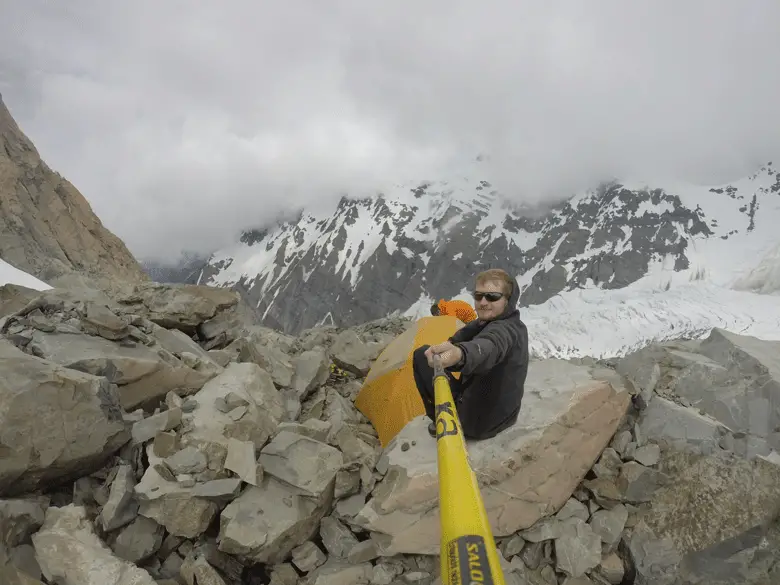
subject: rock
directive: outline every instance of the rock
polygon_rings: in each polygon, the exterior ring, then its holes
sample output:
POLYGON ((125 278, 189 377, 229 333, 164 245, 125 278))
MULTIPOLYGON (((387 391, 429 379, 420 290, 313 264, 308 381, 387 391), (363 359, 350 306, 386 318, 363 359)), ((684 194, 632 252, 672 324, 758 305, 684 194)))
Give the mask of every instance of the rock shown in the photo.
POLYGON ((780 567, 777 563, 777 552, 780 548, 780 524, 776 522, 759 525, 708 548, 687 555, 680 564, 678 578, 686 583, 696 583, 722 585, 736 583, 754 585, 775 584, 780 576, 780 567))
POLYGON ((627 461, 623 465, 619 476, 616 483, 621 495, 621 499, 628 502, 637 503, 650 501, 655 491, 662 485, 668 481, 668 477, 655 470, 645 467, 638 463, 633 461, 627 461))
POLYGON ((561 536, 564 523, 556 517, 547 517, 541 519, 530 528, 526 530, 522 530, 519 534, 528 542, 537 543, 557 538, 561 536))
POLYGON ((0 318, 14 313, 22 309, 41 294, 39 290, 11 283, 6 283, 0 287, 0 318))
POLYGON ((335 557, 346 558, 354 547, 358 544, 358 540, 344 524, 332 516, 329 516, 322 519, 320 526, 320 536, 324 546, 330 555, 335 557))
POLYGON ((143 516, 139 516, 131 523, 120 531, 112 547, 117 556, 133 563, 138 563, 150 557, 160 549, 163 541, 164 529, 154 521, 143 516))
POLYGON ((292 550, 292 563, 300 570, 307 573, 325 563, 327 557, 317 545, 310 541, 308 541, 292 550))
POLYGON ((51 507, 47 509, 45 521, 40 531, 32 536, 33 545, 44 576, 51 582, 55 581, 64 585, 155 585, 155 581, 147 571, 117 557, 97 537, 83 507, 69 505, 61 508, 51 507))
POLYGON ((241 488, 242 480, 238 478, 229 478, 227 479, 219 479, 197 484, 193 487, 192 495, 198 497, 217 500, 226 499, 231 500, 238 496, 241 488))
POLYGON ((499 547, 504 558, 510 558, 520 554, 525 546, 526 542, 520 535, 513 535, 502 542, 499 547))
POLYGON ((309 495, 317 496, 323 493, 329 485, 334 484, 336 473, 344 462, 342 453, 333 447, 305 436, 282 430, 261 452, 259 459, 264 471, 294 486, 309 495))
POLYGON ((356 493, 358 494, 351 495, 339 500, 336 505, 335 511, 335 515, 343 519, 351 520, 362 510, 365 505, 366 499, 365 495, 361 493, 356 493))
POLYGON ((247 483, 253 485, 258 485, 258 467, 255 455, 255 445, 250 441, 240 441, 230 438, 228 444, 227 455, 225 461, 224 468, 234 472, 240 478, 247 483))
POLYGON ((559 520, 565 520, 574 517, 582 519, 583 521, 587 521, 590 516, 587 506, 573 497, 568 499, 562 508, 556 513, 555 518, 559 520))
POLYGON ((608 551, 613 551, 620 541, 624 527, 628 519, 628 510, 624 505, 620 504, 609 510, 599 510, 594 513, 590 519, 589 523, 593 531, 601 540, 606 546, 608 551))
POLYGON ((254 341, 251 337, 238 339, 226 349, 238 351, 238 362, 250 362, 258 365, 270 374, 275 384, 280 387, 291 387, 293 375, 293 367, 287 355, 278 348, 254 341))
POLYGON ((620 585, 623 580, 625 573, 623 562, 619 556, 613 552, 604 557, 596 571, 597 574, 603 576, 611 585, 620 585))
POLYGON ((652 466, 657 464, 660 459, 660 447, 656 444, 647 444, 647 445, 637 448, 633 455, 633 459, 644 466, 652 466))
POLYGON ((0 500, 0 547, 4 546, 10 549, 26 542, 33 533, 43 524, 45 517, 45 512, 49 505, 49 498, 44 496, 19 499, 0 500))
POLYGON ((633 529, 628 539, 628 550, 636 572, 635 583, 639 585, 674 585, 680 563, 682 558, 675 546, 669 538, 659 538, 642 522, 633 529))
POLYGON ((81 320, 84 331, 90 335, 102 337, 106 339, 116 341, 128 336, 129 332, 129 324, 126 319, 116 315, 108 306, 88 301, 85 305, 85 313, 81 320))
POLYGON ((650 499, 650 512, 644 516, 644 521, 658 539, 669 538, 681 555, 702 550, 723 540, 737 535, 774 517, 780 498, 780 467, 760 459, 746 460, 730 453, 708 456, 697 455, 684 451, 665 452, 660 468, 669 478, 669 482, 655 491, 650 499))
POLYGON ((644 412, 639 425, 643 435, 650 439, 670 446, 676 449, 692 450, 696 452, 711 453, 718 448, 723 427, 714 419, 700 414, 692 408, 682 406, 660 397, 656 398, 644 412))
POLYGON ((231 363, 217 376, 208 382, 204 386, 193 398, 199 404, 188 422, 187 429, 182 435, 182 443, 200 447, 210 444, 222 445, 227 450, 229 438, 243 441, 252 441, 259 450, 275 432, 284 415, 284 407, 280 393, 275 387, 269 374, 253 363, 231 363), (232 392, 247 402, 247 412, 240 421, 235 421, 216 407, 216 402, 232 392))
POLYGON ((269 585, 298 585, 299 579, 298 574, 293 566, 288 563, 283 563, 274 566, 271 572, 270 583, 269 585))
POLYGON ((214 350, 212 349, 207 352, 210 358, 223 368, 226 367, 231 360, 231 354, 224 350, 214 350))
POLYGON ((198 497, 193 494, 193 488, 180 485, 174 481, 168 481, 160 475, 155 467, 150 467, 146 471, 142 479, 135 489, 139 502, 139 513, 163 526, 172 534, 186 538, 195 538, 205 532, 218 512, 218 507, 216 503, 204 497, 198 497))
POLYGON ((368 374, 370 367, 371 359, 376 357, 374 349, 366 345, 357 335, 353 330, 347 329, 338 334, 335 339, 331 348, 331 353, 333 357, 333 361, 341 368, 355 374, 360 377, 364 377, 368 374))
POLYGON ((317 497, 302 495, 299 491, 275 478, 270 473, 265 475, 260 486, 251 486, 223 510, 220 517, 219 550, 250 562, 272 564, 284 561, 293 549, 313 537, 323 516, 332 504, 333 484, 317 497))
POLYGON ((116 470, 116 475, 112 481, 108 498, 100 513, 100 521, 105 532, 111 532, 133 521, 138 513, 138 503, 135 497, 134 489, 135 485, 135 475, 131 465, 122 465, 116 470))
POLYGON ((157 404, 169 390, 175 390, 180 394, 192 393, 200 389, 206 381, 213 377, 214 372, 200 372, 193 369, 160 347, 155 348, 142 345, 126 346, 98 337, 77 334, 47 333, 35 331, 27 349, 34 354, 72 369, 107 377, 109 381, 118 385, 122 406, 126 409, 157 404))
MULTIPOLYGON (((30 545, 25 544, 15 547, 8 552, 8 563, 5 567, 17 569, 15 577, 6 577, 12 583, 30 583, 34 585, 39 585, 42 575, 40 566, 35 556, 35 549, 30 545)), ((4 563, 3 559, 3 555, 0 551, 0 583, 7 583, 1 579, 4 576, 2 567, 4 563)))
POLYGON ((158 436, 160 433, 174 429, 180 425, 182 417, 182 412, 180 408, 173 408, 145 418, 135 423, 132 428, 132 437, 134 442, 138 444, 143 444, 158 436))
POLYGON ((330 360, 327 353, 320 348, 305 351, 294 358, 293 363, 294 372, 292 380, 292 388, 296 393, 299 400, 303 400, 312 392, 324 384, 328 379, 330 372, 330 360))
POLYGON ((336 559, 329 559, 326 563, 311 573, 306 580, 306 585, 367 585, 370 581, 374 567, 369 563, 364 563, 357 565, 351 565, 343 561, 336 559))
POLYGON ((165 284, 148 282, 136 285, 132 289, 117 296, 116 301, 129 312, 144 316, 156 324, 169 329, 177 329, 189 335, 195 335, 197 328, 220 313, 235 307, 240 303, 238 293, 228 289, 194 285, 176 284, 165 284))
POLYGON ((616 450, 611 447, 607 447, 602 453, 598 462, 594 465, 593 470, 597 477, 601 478, 614 479, 618 477, 620 468, 622 461, 616 450))
POLYGON ((165 464, 175 475, 184 474, 200 473, 206 469, 208 461, 203 453, 192 446, 188 446, 165 458, 164 460, 165 464))
POLYGON ((554 541, 558 570, 572 577, 580 577, 598 565, 601 560, 601 540, 586 522, 579 518, 571 518, 561 522, 561 534, 554 541))
MULTIPOLYGON (((517 424, 490 440, 468 443, 470 460, 482 487, 483 500, 496 537, 507 536, 532 525, 562 507, 611 439, 631 400, 627 389, 612 371, 593 366, 578 366, 558 359, 531 363, 525 389, 524 403, 517 424)), ((375 489, 372 498, 354 520, 355 525, 380 534, 381 555, 388 556, 398 553, 436 554, 438 550, 439 515, 436 446, 427 433, 427 423, 419 417, 409 423, 388 446, 383 456, 387 458, 387 472, 375 489), (415 446, 406 450, 400 447, 405 442, 415 446)))
POLYGON ((168 329, 149 322, 149 328, 154 337, 163 348, 185 362, 185 356, 195 356, 195 365, 189 366, 199 371, 210 370, 216 375, 228 363, 229 359, 223 361, 219 354, 206 351, 188 335, 176 329, 168 329))
POLYGON ((320 442, 327 442, 332 426, 330 422, 317 419, 309 419, 302 423, 288 422, 280 423, 278 428, 279 432, 286 431, 306 436, 320 442))
POLYGON ((377 545, 375 541, 369 539, 364 541, 359 542, 350 548, 346 559, 353 565, 360 564, 374 560, 379 556, 379 553, 377 545))
POLYGON ((130 438, 129 428, 123 419, 116 387, 103 378, 64 368, 50 362, 25 354, 4 340, 0 340, 0 416, 0 495, 15 495, 35 490, 42 486, 86 475, 99 468, 109 456, 120 449, 130 438))
POLYGON ((388 585, 395 580, 394 579, 402 574, 404 569, 400 562, 394 563, 380 559, 373 568, 370 583, 373 585, 388 585))
MULTIPOLYGON (((775 356, 780 343, 763 341, 753 337, 734 334, 715 327, 705 340, 693 347, 676 344, 647 348, 630 356, 630 362, 640 369, 659 368, 659 378, 664 383, 656 391, 684 406, 691 406, 701 413, 713 418, 733 432, 744 434, 747 438, 741 446, 746 456, 768 453, 774 447, 780 446, 780 434, 774 431, 780 422, 780 415, 774 413, 769 405, 780 398, 780 361, 775 356)), ((629 366, 617 366, 629 370, 629 366)))
POLYGON ((624 430, 615 435, 610 443, 610 448, 614 450, 618 455, 623 455, 628 447, 632 439, 630 431, 624 430))
POLYGON ((224 580, 202 555, 195 554, 187 557, 181 568, 181 574, 188 585, 227 585, 224 580))

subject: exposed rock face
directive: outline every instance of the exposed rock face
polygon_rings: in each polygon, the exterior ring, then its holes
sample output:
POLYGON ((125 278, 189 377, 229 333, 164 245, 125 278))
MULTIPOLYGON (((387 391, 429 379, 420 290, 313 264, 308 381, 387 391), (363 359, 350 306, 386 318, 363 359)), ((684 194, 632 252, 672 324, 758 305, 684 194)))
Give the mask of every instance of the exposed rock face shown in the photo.
POLYGON ((0 97, 0 258, 51 285, 79 282, 84 277, 89 283, 110 287, 121 281, 142 281, 148 279, 141 267, 122 241, 102 225, 86 200, 75 187, 44 163, 32 143, 17 125, 0 97))

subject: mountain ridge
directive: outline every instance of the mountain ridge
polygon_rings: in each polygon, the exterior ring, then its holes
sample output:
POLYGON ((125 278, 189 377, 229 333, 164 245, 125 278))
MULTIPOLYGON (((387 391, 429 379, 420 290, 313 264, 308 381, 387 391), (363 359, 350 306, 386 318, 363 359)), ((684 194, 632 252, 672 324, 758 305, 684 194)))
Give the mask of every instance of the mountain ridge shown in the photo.
POLYGON ((42 160, 35 146, 19 127, 0 96, 0 258, 15 267, 49 284, 92 284, 102 288, 110 288, 121 282, 137 282, 149 280, 141 266, 122 240, 105 227, 93 211, 88 201, 69 181, 53 170, 42 160))
POLYGON ((372 197, 342 198, 329 209, 324 205, 315 212, 301 211, 296 219, 271 227, 245 231, 234 246, 212 253, 196 282, 242 290, 264 324, 293 334, 329 319, 340 326, 348 326, 396 312, 412 314, 434 297, 463 297, 475 273, 489 267, 503 267, 518 277, 522 287, 521 307, 541 305, 560 294, 592 288, 617 291, 641 280, 659 261, 668 274, 687 274, 689 282, 700 277, 719 286, 729 287, 747 277, 745 261, 728 260, 729 268, 721 267, 724 246, 743 249, 751 260, 768 255, 775 240, 771 225, 780 219, 780 175, 770 161, 752 175, 726 185, 649 187, 645 184, 613 181, 542 209, 515 205, 487 180, 464 177, 449 181, 431 181, 401 185, 372 197))

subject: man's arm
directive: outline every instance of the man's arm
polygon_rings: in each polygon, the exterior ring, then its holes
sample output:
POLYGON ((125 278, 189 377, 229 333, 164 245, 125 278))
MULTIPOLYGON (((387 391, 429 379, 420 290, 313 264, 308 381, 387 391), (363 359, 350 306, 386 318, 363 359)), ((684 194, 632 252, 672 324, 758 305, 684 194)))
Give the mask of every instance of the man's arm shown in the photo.
POLYGON ((461 343, 473 339, 479 331, 480 325, 477 321, 473 321, 458 329, 448 340, 453 343, 461 343))
POLYGON ((485 373, 506 358, 511 348, 519 343, 519 332, 512 327, 502 323, 492 323, 487 326, 475 337, 469 341, 455 342, 464 352, 464 365, 458 369, 465 375, 485 373))

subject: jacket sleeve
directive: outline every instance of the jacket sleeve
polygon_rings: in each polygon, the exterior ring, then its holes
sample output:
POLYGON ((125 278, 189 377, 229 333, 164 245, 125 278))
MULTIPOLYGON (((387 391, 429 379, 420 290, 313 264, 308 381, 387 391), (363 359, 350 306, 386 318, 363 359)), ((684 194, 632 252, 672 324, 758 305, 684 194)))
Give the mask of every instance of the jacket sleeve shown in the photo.
POLYGON ((466 324, 454 333, 448 340, 452 343, 459 343, 470 340, 477 334, 479 327, 477 321, 473 321, 467 324, 466 324))
POLYGON ((460 370, 464 375, 479 374, 485 373, 506 358, 510 350, 520 343, 519 332, 509 325, 498 322, 486 326, 479 334, 469 341, 452 341, 459 344, 465 355, 465 363, 460 370))

